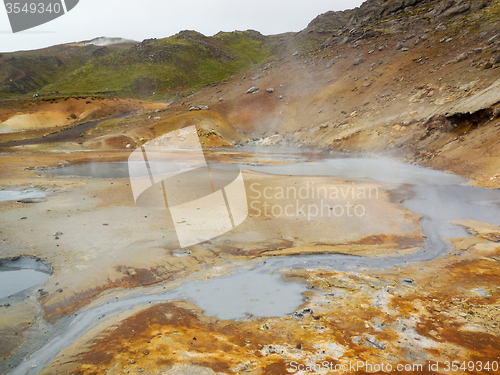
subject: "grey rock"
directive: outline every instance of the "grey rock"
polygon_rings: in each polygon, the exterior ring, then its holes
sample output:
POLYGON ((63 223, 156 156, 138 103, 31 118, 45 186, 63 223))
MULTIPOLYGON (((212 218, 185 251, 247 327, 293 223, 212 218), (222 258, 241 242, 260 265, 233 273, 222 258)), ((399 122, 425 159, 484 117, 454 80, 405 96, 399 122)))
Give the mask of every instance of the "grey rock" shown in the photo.
POLYGON ((201 110, 209 110, 209 107, 205 105, 200 105, 198 108, 201 110))
POLYGON ((356 66, 361 64, 365 62, 364 61, 362 58, 357 58, 352 62, 354 63, 352 64, 356 66))
POLYGON ((265 90, 269 93, 272 93, 276 90, 273 88, 268 88, 265 90))
POLYGON ((190 106, 189 109, 189 111, 196 111, 200 110, 200 108, 195 106, 190 106))
POLYGON ((366 337, 366 342, 369 344, 365 346, 371 347, 370 346, 380 350, 385 350, 388 344, 379 342, 374 336, 370 335, 368 335, 367 339, 366 337))
POLYGON ((492 44, 496 42, 496 41, 500 39, 500 34, 497 34, 493 36, 488 40, 488 44, 492 44))
POLYGON ((463 52, 465 53, 462 53, 455 57, 454 61, 457 63, 465 60, 468 59, 469 55, 467 52, 463 52))
POLYGON ((327 69, 332 67, 335 63, 335 59, 331 59, 331 61, 330 59, 326 65, 326 67, 327 69))
POLYGON ((245 94, 250 94, 258 91, 259 89, 258 87, 254 86, 253 86, 245 92, 247 93, 245 94))
POLYGON ((450 8, 445 11, 442 15, 442 16, 447 17, 452 17, 458 15, 463 14, 470 10, 470 4, 465 3, 450 8))
POLYGON ((402 50, 400 49, 404 48, 404 44, 402 42, 398 42, 396 45, 396 50, 402 50))

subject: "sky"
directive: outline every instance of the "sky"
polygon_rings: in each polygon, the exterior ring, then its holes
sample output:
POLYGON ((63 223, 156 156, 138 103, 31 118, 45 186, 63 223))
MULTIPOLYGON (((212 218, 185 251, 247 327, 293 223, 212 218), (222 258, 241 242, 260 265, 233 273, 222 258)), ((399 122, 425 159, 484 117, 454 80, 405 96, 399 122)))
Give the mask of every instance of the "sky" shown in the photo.
POLYGON ((88 40, 98 37, 119 37, 140 41, 151 38, 161 38, 171 36, 182 30, 195 30, 209 37, 221 31, 228 31, 254 29, 265 35, 299 31, 305 28, 310 21, 320 14, 330 10, 343 10, 358 7, 364 1, 360 0, 290 0, 286 1, 276 0, 192 0, 188 1, 156 0, 80 0, 77 6, 66 14, 52 21, 34 28, 14 34, 11 29, 5 6, 0 3, 0 52, 37 49, 59 44, 88 40))

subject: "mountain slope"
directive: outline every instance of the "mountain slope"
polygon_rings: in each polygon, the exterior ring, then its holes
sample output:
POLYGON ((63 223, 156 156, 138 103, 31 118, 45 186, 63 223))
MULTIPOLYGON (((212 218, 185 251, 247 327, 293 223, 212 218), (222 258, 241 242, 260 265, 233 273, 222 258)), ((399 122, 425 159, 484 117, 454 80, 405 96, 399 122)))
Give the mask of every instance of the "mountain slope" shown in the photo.
POLYGON ((8 53, 0 54, 0 96, 5 97, 15 95, 33 93, 62 77, 93 59, 104 56, 113 52, 128 48, 133 44, 128 43, 118 44, 111 46, 98 46, 90 44, 80 43, 73 43, 46 48, 39 50, 8 53))
POLYGON ((227 78, 236 73, 265 62, 270 57, 270 46, 265 42, 266 38, 256 31, 250 31, 226 33, 222 32, 212 37, 208 37, 193 31, 184 31, 172 37, 161 39, 150 39, 137 44, 128 44, 122 50, 114 51, 116 45, 100 47, 87 44, 61 46, 59 51, 35 51, 19 55, 6 53, 0 65, 0 93, 18 93, 23 94, 40 89, 41 95, 56 92, 63 94, 71 94, 105 92, 113 92, 123 96, 136 97, 146 97, 152 95, 154 91, 174 92, 210 84, 227 78), (65 60, 61 56, 63 49, 70 58, 65 60))

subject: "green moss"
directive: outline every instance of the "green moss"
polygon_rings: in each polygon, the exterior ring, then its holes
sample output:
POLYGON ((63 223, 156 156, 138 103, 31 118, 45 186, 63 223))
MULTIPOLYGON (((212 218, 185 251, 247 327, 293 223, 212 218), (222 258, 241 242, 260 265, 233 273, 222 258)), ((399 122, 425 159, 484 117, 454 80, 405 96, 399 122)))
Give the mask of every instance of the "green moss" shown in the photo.
POLYGON ((165 100, 165 92, 181 91, 190 88, 198 88, 228 78, 232 75, 268 61, 271 50, 265 45, 263 36, 255 32, 247 32, 220 33, 213 37, 207 37, 195 32, 183 32, 169 38, 146 41, 137 48, 113 53, 92 61, 56 82, 45 87, 41 92, 45 93, 58 91, 65 94, 83 92, 111 92, 126 96, 141 97, 151 97, 153 92, 160 96, 161 100, 165 100))

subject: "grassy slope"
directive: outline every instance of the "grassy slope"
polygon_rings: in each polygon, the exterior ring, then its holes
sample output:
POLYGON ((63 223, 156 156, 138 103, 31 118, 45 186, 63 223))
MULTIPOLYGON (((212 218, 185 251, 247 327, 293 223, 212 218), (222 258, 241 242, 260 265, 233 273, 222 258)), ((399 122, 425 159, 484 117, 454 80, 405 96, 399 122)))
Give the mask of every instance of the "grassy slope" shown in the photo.
POLYGON ((62 94, 111 91, 127 96, 137 96, 148 97, 153 91, 173 92, 206 85, 223 80, 240 71, 265 62, 270 57, 270 50, 265 42, 265 38, 256 32, 247 31, 243 32, 220 33, 213 37, 207 37, 195 32, 183 32, 168 38, 157 40, 147 40, 128 50, 114 53, 95 59, 58 81, 45 87, 42 92, 58 91, 62 94))
POLYGON ((123 48, 129 48, 133 45, 129 44, 110 48, 90 45, 85 46, 81 45, 62 45, 31 51, 26 51, 0 54, 0 97, 5 97, 37 92, 41 88, 57 80, 92 59, 111 53, 115 50, 119 50, 123 48))

